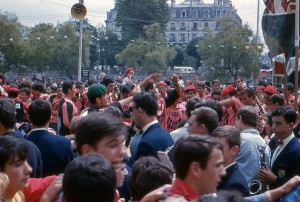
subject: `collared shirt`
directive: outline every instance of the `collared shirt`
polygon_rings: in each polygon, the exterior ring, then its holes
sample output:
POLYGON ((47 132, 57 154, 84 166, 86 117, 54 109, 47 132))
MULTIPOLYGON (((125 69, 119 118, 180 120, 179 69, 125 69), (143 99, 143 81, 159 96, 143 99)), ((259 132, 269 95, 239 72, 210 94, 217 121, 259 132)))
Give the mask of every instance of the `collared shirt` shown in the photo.
POLYGON ((149 123, 143 127, 143 132, 144 132, 152 125, 158 123, 158 120, 155 120, 149 123))
POLYGON ((275 150, 271 160, 271 165, 272 167, 275 160, 283 150, 290 141, 295 137, 293 133, 292 134, 283 140, 282 139, 283 144, 282 145, 278 145, 275 150))
POLYGON ((236 161, 234 161, 234 162, 230 164, 225 167, 225 170, 235 164, 236 164, 236 161))
POLYGON ((27 135, 28 137, 33 131, 37 131, 44 130, 48 131, 48 129, 47 128, 34 128, 36 129, 32 129, 27 135))

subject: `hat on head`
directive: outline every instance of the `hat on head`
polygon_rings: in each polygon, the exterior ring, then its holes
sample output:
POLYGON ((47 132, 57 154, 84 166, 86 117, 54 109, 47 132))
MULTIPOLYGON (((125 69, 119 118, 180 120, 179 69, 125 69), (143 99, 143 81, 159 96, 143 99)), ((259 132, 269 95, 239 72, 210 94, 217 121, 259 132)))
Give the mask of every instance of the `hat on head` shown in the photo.
POLYGON ((88 89, 87 95, 89 99, 90 100, 91 100, 96 97, 99 97, 105 94, 106 94, 106 87, 104 85, 100 84, 92 84, 88 89))
POLYGON ((132 70, 135 70, 131 67, 128 67, 125 72, 126 74, 132 70))
POLYGON ((222 96, 226 96, 230 94, 235 91, 235 87, 233 85, 229 85, 227 86, 222 90, 221 95, 222 96))
POLYGON ((277 94, 277 92, 274 86, 266 86, 264 90, 264 92, 265 92, 271 95, 276 94, 277 94))
POLYGON ((259 85, 256 90, 257 91, 264 90, 265 88, 265 86, 261 85, 259 85))
POLYGON ((191 85, 187 86, 184 90, 184 92, 192 91, 196 90, 196 87, 194 85, 191 85))
POLYGON ((158 84, 158 86, 167 87, 167 83, 163 82, 165 81, 160 81, 158 84))
POLYGON ((8 92, 14 92, 18 93, 19 91, 19 89, 17 88, 10 88, 9 87, 8 92))

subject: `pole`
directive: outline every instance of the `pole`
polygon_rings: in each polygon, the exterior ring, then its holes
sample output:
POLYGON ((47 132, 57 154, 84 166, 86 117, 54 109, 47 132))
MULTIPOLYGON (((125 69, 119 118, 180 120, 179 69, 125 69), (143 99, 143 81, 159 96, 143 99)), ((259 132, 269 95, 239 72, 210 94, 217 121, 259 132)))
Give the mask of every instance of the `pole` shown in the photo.
MULTIPOLYGON (((80 31, 79 44, 79 52, 78 56, 79 54, 78 61, 78 81, 81 81, 81 76, 82 60, 82 44, 83 32, 82 28, 83 24, 83 19, 80 19, 80 29, 79 33, 80 31)), ((83 4, 83 0, 79 0, 79 3, 83 4)))
POLYGON ((298 110, 298 104, 297 99, 298 101, 298 78, 298 68, 299 50, 299 0, 297 0, 296 3, 295 23, 295 105, 294 107, 297 112, 298 110))

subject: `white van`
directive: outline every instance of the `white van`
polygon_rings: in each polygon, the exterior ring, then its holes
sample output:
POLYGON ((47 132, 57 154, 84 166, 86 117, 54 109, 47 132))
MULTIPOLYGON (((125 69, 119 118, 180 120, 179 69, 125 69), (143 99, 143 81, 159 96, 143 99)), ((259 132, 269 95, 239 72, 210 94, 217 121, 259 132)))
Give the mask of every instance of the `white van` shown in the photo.
POLYGON ((190 67, 186 67, 174 66, 173 72, 177 74, 180 74, 178 73, 182 74, 186 74, 195 73, 195 72, 194 68, 190 67))

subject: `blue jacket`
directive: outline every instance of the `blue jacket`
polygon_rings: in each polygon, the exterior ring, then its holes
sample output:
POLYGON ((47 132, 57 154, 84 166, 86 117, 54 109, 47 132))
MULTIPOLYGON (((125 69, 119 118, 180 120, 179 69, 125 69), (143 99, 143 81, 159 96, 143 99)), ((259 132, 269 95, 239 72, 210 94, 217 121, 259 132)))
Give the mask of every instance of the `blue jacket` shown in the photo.
POLYGON ((270 185, 270 188, 273 189, 278 187, 282 185, 294 176, 296 175, 300 175, 300 144, 297 138, 294 137, 284 148, 279 154, 275 160, 271 168, 271 170, 277 177, 276 181, 275 183, 270 185))
POLYGON ((235 190, 239 192, 245 197, 250 195, 249 188, 248 184, 245 177, 244 176, 241 172, 237 163, 236 162, 227 168, 226 169, 226 174, 222 179, 218 187, 216 188, 219 190, 235 190))
POLYGON ((56 175, 64 172, 65 168, 70 161, 74 158, 70 140, 62 136, 58 135, 54 135, 50 134, 47 130, 43 129, 37 130, 32 131, 28 134, 27 139, 35 144, 39 149, 41 153, 43 162, 43 171, 42 173, 44 177, 51 175, 56 175))
POLYGON ((163 129, 159 123, 156 123, 152 125, 144 132, 136 151, 136 152, 127 164, 131 167, 136 160, 143 156, 153 156, 157 158, 158 158, 157 153, 157 151, 164 151, 168 148, 174 145, 174 142, 171 136, 168 132, 163 129))

